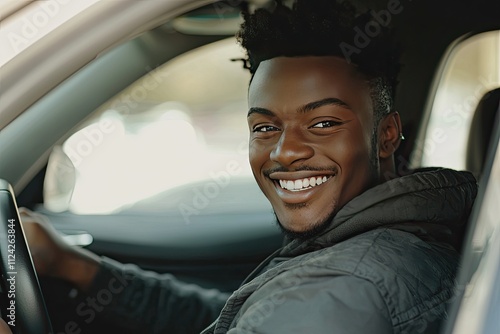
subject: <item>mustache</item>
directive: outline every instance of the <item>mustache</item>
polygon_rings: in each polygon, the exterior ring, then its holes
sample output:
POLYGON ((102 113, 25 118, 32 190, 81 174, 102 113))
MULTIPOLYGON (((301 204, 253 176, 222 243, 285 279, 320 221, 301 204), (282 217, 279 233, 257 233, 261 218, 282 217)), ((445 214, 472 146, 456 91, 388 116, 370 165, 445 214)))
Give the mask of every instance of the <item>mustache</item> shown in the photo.
POLYGON ((301 166, 297 168, 292 169, 284 167, 285 166, 277 166, 263 171, 264 176, 269 177, 271 173, 280 172, 290 172, 309 171, 313 171, 320 172, 327 171, 336 173, 338 168, 329 166, 327 167, 321 167, 305 166, 301 166))

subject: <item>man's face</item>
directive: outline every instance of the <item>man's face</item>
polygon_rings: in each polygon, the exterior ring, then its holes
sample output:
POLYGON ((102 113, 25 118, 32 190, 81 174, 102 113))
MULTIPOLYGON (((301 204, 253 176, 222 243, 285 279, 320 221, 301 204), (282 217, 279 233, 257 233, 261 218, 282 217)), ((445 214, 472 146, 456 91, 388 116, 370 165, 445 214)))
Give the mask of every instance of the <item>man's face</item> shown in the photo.
POLYGON ((286 231, 303 236, 324 226, 335 213, 350 200, 375 184, 378 179, 377 168, 371 163, 373 123, 373 107, 368 84, 356 71, 354 67, 338 57, 278 57, 261 63, 253 78, 249 91, 250 164, 258 184, 272 205, 281 227, 286 231))

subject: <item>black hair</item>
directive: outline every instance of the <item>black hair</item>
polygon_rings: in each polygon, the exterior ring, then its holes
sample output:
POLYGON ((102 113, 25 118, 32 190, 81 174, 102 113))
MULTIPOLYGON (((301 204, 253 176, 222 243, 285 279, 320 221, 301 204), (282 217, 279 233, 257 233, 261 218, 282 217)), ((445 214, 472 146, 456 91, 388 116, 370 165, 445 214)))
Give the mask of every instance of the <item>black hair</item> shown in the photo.
POLYGON ((296 0, 290 9, 280 1, 275 1, 273 8, 261 8, 252 13, 247 10, 243 11, 244 22, 236 36, 239 42, 247 51, 246 67, 253 75, 262 61, 281 56, 295 57, 300 56, 340 56, 355 65, 359 72, 367 78, 371 91, 371 96, 374 107, 374 131, 376 137, 376 131, 379 121, 386 115, 394 110, 394 101, 399 69, 399 49, 393 41, 393 35, 391 29, 377 21, 373 13, 361 13, 349 2, 338 2, 334 0, 296 0))

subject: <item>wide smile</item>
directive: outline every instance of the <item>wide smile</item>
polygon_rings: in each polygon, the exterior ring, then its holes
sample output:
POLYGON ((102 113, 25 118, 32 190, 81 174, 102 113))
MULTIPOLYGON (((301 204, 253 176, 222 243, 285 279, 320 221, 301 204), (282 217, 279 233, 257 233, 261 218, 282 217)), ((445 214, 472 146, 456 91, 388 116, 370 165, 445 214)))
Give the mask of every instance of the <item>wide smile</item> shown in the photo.
POLYGON ((294 192, 307 190, 319 186, 324 183, 328 181, 331 176, 317 176, 319 177, 314 176, 314 177, 305 178, 294 180, 280 180, 278 181, 281 188, 294 192))
POLYGON ((278 196, 283 202, 293 204, 304 203, 310 200, 325 187, 325 185, 336 175, 331 172, 312 172, 309 171, 305 172, 279 172, 273 173, 268 177, 274 185, 274 187, 278 196))

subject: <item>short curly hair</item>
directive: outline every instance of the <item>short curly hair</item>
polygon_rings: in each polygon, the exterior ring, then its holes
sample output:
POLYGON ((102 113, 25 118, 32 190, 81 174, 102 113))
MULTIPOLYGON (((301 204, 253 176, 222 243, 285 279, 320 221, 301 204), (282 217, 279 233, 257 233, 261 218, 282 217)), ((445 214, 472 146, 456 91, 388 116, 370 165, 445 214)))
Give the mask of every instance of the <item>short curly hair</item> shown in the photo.
POLYGON ((399 47, 393 42, 393 34, 390 28, 378 24, 369 12, 361 13, 353 5, 346 1, 340 2, 333 0, 296 0, 290 9, 280 1, 275 1, 273 8, 261 8, 252 13, 247 10, 243 11, 244 22, 236 36, 239 43, 245 48, 247 53, 246 66, 253 75, 262 61, 281 56, 295 57, 300 56, 339 56, 354 64, 360 73, 366 77, 370 85, 372 99, 374 107, 374 125, 375 131, 380 120, 394 109, 395 92, 397 84, 397 78, 400 66, 399 61, 399 47), (373 37, 369 37, 361 47, 356 41, 356 34, 370 25, 377 30, 373 37))

